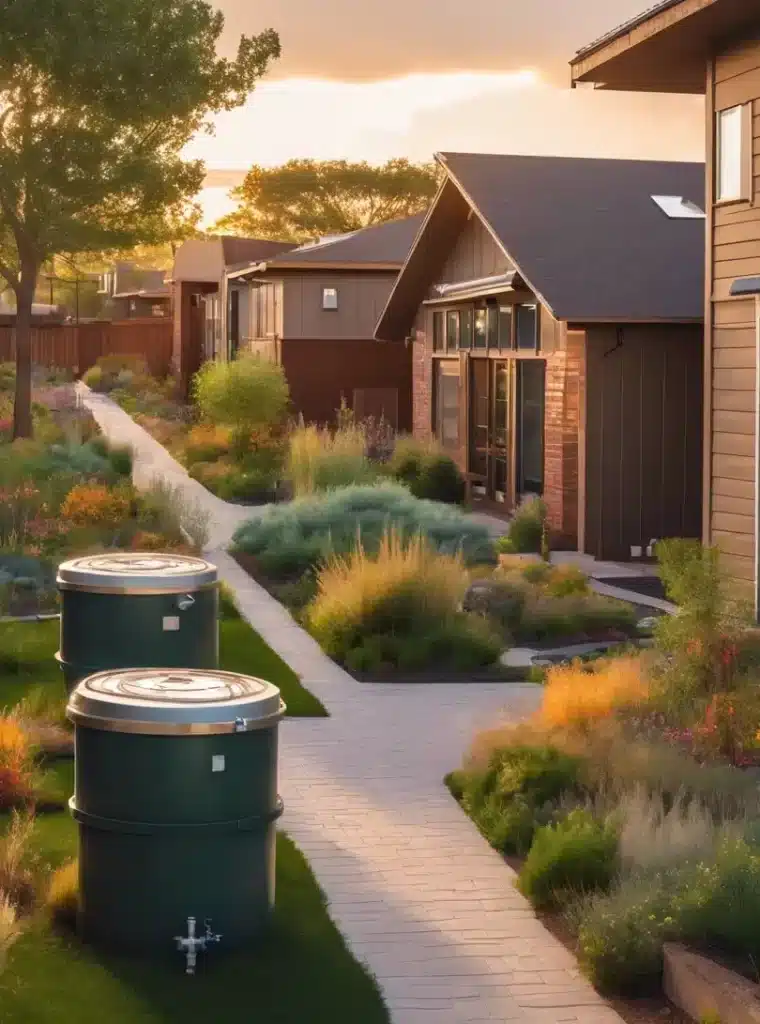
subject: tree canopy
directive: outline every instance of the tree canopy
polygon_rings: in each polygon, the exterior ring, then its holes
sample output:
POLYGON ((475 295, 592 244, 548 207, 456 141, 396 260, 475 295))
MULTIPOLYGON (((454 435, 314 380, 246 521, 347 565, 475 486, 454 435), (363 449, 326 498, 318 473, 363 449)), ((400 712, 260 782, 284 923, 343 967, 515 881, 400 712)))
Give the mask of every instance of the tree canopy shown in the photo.
POLYGON ((273 168, 253 166, 241 184, 229 194, 239 202, 238 209, 215 224, 215 230, 232 234, 289 241, 305 241, 332 234, 339 234, 419 213, 427 208, 437 189, 440 174, 435 163, 415 164, 405 159, 395 159, 377 167, 365 162, 353 163, 343 160, 325 162, 299 158, 273 168))
POLYGON ((277 33, 270 29, 256 36, 240 37, 235 59, 219 58, 216 47, 225 22, 205 0, 5 0, 0 11, 0 273, 17 297, 17 385, 14 418, 14 436, 27 436, 31 431, 30 378, 30 307, 41 266, 59 252, 104 252, 171 241, 176 224, 203 183, 202 163, 182 159, 183 147, 198 131, 210 131, 209 115, 241 105, 281 50, 277 33))

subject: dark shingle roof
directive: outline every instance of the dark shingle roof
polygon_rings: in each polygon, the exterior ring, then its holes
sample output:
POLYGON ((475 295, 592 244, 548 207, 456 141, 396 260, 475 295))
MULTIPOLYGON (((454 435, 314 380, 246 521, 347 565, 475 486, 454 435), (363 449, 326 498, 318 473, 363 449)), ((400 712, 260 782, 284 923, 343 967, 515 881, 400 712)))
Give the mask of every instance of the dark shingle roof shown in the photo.
POLYGON ((224 264, 227 268, 237 265, 247 265, 251 263, 271 258, 295 248, 295 243, 289 242, 228 236, 221 237, 224 264))
POLYGON ((653 195, 681 196, 705 209, 705 177, 704 164, 603 159, 465 154, 443 154, 440 159, 518 267, 519 272, 561 320, 607 319, 611 321, 640 320, 698 320, 704 315, 704 261, 705 223, 703 219, 670 219, 652 199, 653 195))
POLYGON ((300 265, 333 263, 382 264, 403 264, 422 224, 425 214, 419 214, 414 216, 381 224, 360 230, 327 242, 291 251, 275 262, 289 265, 294 264, 300 265))

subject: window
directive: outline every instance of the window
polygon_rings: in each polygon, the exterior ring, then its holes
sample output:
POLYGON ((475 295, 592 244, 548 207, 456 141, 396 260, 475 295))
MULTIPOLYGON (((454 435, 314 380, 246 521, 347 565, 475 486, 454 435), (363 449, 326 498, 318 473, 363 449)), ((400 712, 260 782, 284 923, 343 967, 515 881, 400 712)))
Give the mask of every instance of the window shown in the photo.
POLYGON ((446 352, 456 352, 459 348, 460 322, 459 311, 449 311, 446 315, 446 352))
POLYGON ((442 360, 437 362, 435 386, 435 433, 438 440, 443 447, 449 450, 455 450, 459 448, 459 364, 455 361, 442 360))
POLYGON ((443 312, 435 312, 433 315, 433 352, 442 352, 444 347, 444 316, 443 312))
POLYGON ((474 326, 474 349, 485 349, 487 346, 487 314, 485 308, 480 308, 475 311, 474 326))
POLYGON ((487 344, 489 349, 496 350, 498 346, 499 311, 497 305, 489 304, 487 308, 487 344))
POLYGON ((461 311, 460 316, 460 349, 471 349, 473 344, 473 310, 468 308, 461 311))
POLYGON ((338 309, 338 292, 336 288, 332 288, 324 287, 322 293, 322 309, 328 311, 334 311, 338 309))
POLYGON ((538 316, 537 305, 529 304, 515 306, 516 324, 516 347, 520 350, 526 350, 536 351, 538 347, 538 316))
POLYGON ((513 311, 511 306, 502 306, 499 310, 499 349, 503 351, 511 349, 513 346, 512 333, 513 311))
POLYGON ((748 146, 749 132, 747 122, 749 114, 749 107, 742 104, 717 113, 717 127, 715 173, 716 183, 716 198, 718 202, 745 199, 749 199, 748 146))

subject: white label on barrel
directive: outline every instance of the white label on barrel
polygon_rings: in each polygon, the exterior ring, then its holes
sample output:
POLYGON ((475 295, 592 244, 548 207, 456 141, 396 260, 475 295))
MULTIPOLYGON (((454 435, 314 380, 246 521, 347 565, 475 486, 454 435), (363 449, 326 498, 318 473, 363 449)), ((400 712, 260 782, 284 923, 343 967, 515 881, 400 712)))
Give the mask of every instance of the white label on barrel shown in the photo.
POLYGON ((179 631, 180 627, 180 618, 177 616, 165 616, 163 619, 163 631, 179 631))
POLYGON ((212 772, 221 772, 225 771, 225 755, 212 755, 212 772))

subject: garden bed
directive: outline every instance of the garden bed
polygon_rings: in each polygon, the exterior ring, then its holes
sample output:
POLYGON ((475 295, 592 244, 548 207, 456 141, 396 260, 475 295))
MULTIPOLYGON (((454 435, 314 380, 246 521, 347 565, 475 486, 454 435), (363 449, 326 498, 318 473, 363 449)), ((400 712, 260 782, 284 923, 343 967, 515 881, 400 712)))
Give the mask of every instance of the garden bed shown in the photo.
POLYGON ((691 542, 671 541, 659 546, 662 578, 682 610, 659 621, 651 650, 552 668, 547 673, 540 712, 521 726, 500 726, 477 737, 463 768, 447 777, 449 789, 489 842, 517 870, 517 886, 545 922, 577 953, 582 970, 603 994, 622 1000, 619 1010, 625 1019, 648 1021, 639 1004, 626 1001, 628 996, 648 994, 665 1009, 662 982, 665 945, 676 942, 753 976, 760 956, 760 791, 757 780, 760 704, 758 635, 720 577, 717 552, 691 542))

